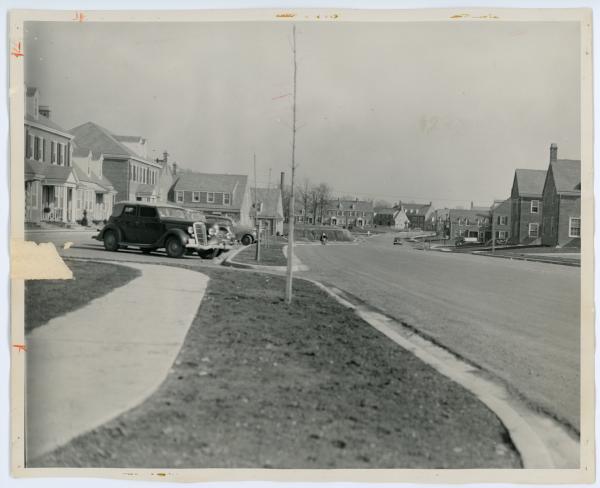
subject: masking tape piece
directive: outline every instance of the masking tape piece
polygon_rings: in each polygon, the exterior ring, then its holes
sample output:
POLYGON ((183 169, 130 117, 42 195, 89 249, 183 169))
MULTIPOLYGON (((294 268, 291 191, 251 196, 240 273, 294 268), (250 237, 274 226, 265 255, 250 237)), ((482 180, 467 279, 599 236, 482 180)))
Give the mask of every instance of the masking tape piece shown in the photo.
POLYGON ((13 240, 11 244, 11 279, 33 280, 54 279, 73 279, 73 273, 64 262, 58 253, 53 243, 37 243, 29 241, 13 240))

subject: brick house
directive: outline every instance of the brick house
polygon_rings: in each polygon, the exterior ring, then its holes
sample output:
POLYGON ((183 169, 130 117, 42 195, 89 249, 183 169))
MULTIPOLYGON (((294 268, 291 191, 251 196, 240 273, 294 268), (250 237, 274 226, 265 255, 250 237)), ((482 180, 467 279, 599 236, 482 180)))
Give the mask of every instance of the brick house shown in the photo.
POLYGON ((374 225, 387 226, 393 228, 396 230, 407 230, 409 226, 410 222, 404 210, 396 208, 387 208, 379 207, 374 209, 374 225))
POLYGON ((162 165, 147 158, 146 140, 138 136, 126 136, 113 134, 106 129, 91 121, 74 128, 70 131, 74 136, 74 142, 81 149, 88 149, 96 153, 103 153, 103 174, 112 184, 116 192, 116 201, 136 201, 157 202, 159 195, 159 178, 162 165))
POLYGON ((283 234, 283 208, 281 192, 280 188, 251 188, 250 192, 252 201, 252 217, 255 218, 255 202, 258 212, 257 216, 261 227, 270 235, 283 234))
POLYGON ((509 239, 511 234, 511 215, 512 209, 510 199, 504 200, 495 200, 491 210, 493 222, 495 238, 498 239, 509 239))
POLYGON ((433 230, 434 224, 433 214, 434 210, 431 201, 427 204, 407 203, 400 202, 395 208, 398 208, 404 211, 409 221, 409 228, 414 229, 429 230, 433 230))
POLYGON ((25 140, 24 180, 25 184, 25 222, 37 224, 42 221, 62 223, 73 223, 75 219, 73 208, 74 199, 77 183, 77 178, 73 171, 71 160, 73 135, 51 120, 49 107, 40 105, 40 94, 36 87, 27 87, 25 99, 25 116, 24 120, 25 140))
POLYGON ((581 207, 581 164, 579 160, 555 160, 556 152, 553 159, 551 158, 543 190, 543 203, 544 213, 542 231, 542 244, 546 246, 567 247, 580 247, 581 225, 580 211, 581 207))
POLYGON ((352 226, 363 227, 373 225, 374 211, 373 202, 369 201, 361 201, 357 199, 353 200, 338 200, 329 201, 324 211, 323 222, 324 225, 342 226, 345 227, 352 226))
POLYGON ((252 202, 247 175, 214 174, 185 171, 177 171, 175 182, 168 193, 168 200, 177 205, 198 210, 207 214, 228 216, 241 225, 253 225, 253 219, 251 218, 252 202))
POLYGON ((449 231, 447 235, 451 238, 463 237, 467 238, 476 238, 481 242, 486 241, 490 236, 490 222, 491 216, 490 209, 485 210, 473 209, 449 209, 447 222, 449 231))
POLYGON ((546 170, 516 169, 513 181, 510 200, 511 210, 510 219, 511 223, 510 240, 511 244, 540 244, 542 216, 543 211, 542 200, 542 196, 546 174, 546 170))

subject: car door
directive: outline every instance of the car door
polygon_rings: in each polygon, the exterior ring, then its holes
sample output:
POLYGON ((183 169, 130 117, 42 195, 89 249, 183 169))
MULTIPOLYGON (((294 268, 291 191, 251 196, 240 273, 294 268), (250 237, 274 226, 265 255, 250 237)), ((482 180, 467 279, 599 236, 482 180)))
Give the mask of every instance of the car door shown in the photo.
POLYGON ((139 235, 139 240, 136 242, 143 244, 152 244, 160 238, 161 232, 161 224, 158 213, 155 207, 145 206, 140 206, 138 211, 139 223, 138 231, 139 235))
POLYGON ((135 205, 125 205, 122 213, 120 219, 120 226, 124 234, 124 238, 126 242, 131 243, 137 243, 139 238, 138 233, 138 207, 135 205))

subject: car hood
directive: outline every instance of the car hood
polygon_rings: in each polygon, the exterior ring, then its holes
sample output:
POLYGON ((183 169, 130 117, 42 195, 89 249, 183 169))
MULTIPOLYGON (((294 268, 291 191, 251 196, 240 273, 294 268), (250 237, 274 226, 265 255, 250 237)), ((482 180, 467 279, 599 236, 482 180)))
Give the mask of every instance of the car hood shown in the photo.
POLYGON ((185 218, 167 217, 169 218, 161 218, 161 221, 165 223, 173 224, 178 225, 185 225, 192 226, 195 221, 185 218))

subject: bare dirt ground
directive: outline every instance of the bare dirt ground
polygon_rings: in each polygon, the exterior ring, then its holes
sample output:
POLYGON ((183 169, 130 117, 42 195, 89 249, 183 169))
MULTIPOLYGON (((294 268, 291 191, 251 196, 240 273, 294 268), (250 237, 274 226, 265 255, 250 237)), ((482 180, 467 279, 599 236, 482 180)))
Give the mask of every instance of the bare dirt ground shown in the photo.
POLYGON ((520 467, 520 460, 504 428, 494 414, 470 394, 403 350, 307 281, 294 280, 295 299, 290 306, 283 301, 284 278, 242 271, 205 270, 211 279, 205 298, 167 380, 146 402, 92 432, 83 435, 35 462, 35 466, 193 468, 510 468, 520 467))

